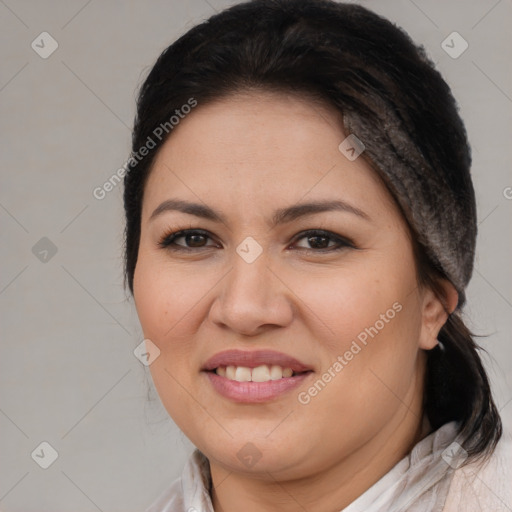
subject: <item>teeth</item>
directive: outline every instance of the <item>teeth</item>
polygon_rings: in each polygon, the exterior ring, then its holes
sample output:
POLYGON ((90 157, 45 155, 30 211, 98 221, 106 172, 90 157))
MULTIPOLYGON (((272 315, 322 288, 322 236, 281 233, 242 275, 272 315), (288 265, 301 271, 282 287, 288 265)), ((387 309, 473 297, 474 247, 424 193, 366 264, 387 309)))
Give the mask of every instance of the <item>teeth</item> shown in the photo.
POLYGON ((235 380, 235 375, 236 367, 234 366, 227 366, 226 369, 226 377, 231 380, 235 380))
POLYGON ((278 365, 261 365, 251 369, 251 368, 240 366, 236 366, 218 367, 216 370, 217 375, 225 377, 231 380, 235 380, 239 382, 266 382, 272 380, 277 380, 283 378, 287 378, 293 376, 293 370, 288 367, 284 368, 278 365))
POLYGON ((269 369, 267 365, 264 365, 253 368, 251 374, 251 380, 254 382, 265 382, 269 380, 270 380, 270 373, 269 369))
POLYGON ((281 366, 276 365, 272 365, 270 368, 270 378, 273 380, 277 380, 282 378, 283 376, 283 370, 281 366))
POLYGON ((236 367, 235 377, 234 381, 235 380, 239 382, 244 382, 251 381, 251 369, 250 369, 246 367, 236 367))
POLYGON ((284 378, 292 376, 293 372, 291 368, 284 368, 283 371, 283 376, 284 378))

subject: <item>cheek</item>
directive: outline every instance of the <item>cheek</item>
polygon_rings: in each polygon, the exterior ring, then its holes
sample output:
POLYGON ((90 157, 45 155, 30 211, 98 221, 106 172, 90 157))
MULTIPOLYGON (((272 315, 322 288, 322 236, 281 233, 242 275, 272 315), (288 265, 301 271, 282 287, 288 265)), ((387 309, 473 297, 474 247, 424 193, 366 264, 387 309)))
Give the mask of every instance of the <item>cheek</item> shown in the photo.
POLYGON ((369 345, 369 340, 389 338, 387 342, 392 342, 411 330, 405 326, 409 321, 403 313, 408 288, 406 276, 399 276, 384 269, 365 265, 363 269, 351 267, 308 272, 306 278, 303 272, 289 273, 283 277, 301 304, 299 308, 308 323, 313 337, 317 337, 323 348, 336 355, 350 349, 352 341, 358 340, 363 347, 366 340, 369 345))
POLYGON ((180 352, 183 346, 190 350, 190 342, 186 340, 186 336, 191 335, 195 324, 192 320, 196 317, 201 308, 201 300, 207 300, 207 293, 213 289, 217 279, 213 273, 209 272, 200 273, 191 266, 187 268, 172 265, 157 258, 143 255, 138 262, 134 279, 134 299, 139 318, 145 337, 150 339, 159 346, 161 352, 176 351, 180 352))
MULTIPOLYGON (((406 417, 409 410, 405 404, 411 404, 411 390, 416 386, 417 358, 417 345, 414 338, 418 324, 406 315, 405 308, 398 312, 393 309, 389 317, 396 313, 383 327, 378 321, 380 313, 386 314, 387 307, 392 305, 385 301, 380 305, 379 301, 365 301, 365 307, 373 307, 371 314, 367 311, 363 314, 352 309, 344 322, 340 319, 337 324, 338 331, 346 333, 339 336, 336 348, 330 347, 328 356, 317 381, 310 383, 310 387, 302 390, 301 401, 301 408, 299 412, 309 419, 309 428, 312 438, 339 439, 342 432, 344 440, 339 449, 362 445, 374 436, 397 415, 406 417)), ((325 449, 319 458, 332 456, 332 443, 325 443, 325 449)))
POLYGON ((145 338, 149 339, 160 348, 160 355, 149 367, 153 381, 162 403, 179 427, 185 430, 192 416, 198 420, 204 416, 204 411, 197 407, 197 402, 191 398, 190 393, 192 389, 193 372, 198 372, 195 363, 197 356, 193 340, 194 332, 201 323, 196 321, 201 309, 201 299, 206 299, 205 294, 215 285, 215 280, 208 281, 212 277, 199 276, 197 271, 193 272, 178 268, 142 252, 138 261, 134 277, 134 299, 138 315, 145 338))
POLYGON ((315 326, 311 327, 312 336, 324 352, 321 380, 329 382, 324 386, 320 382, 317 390, 311 389, 311 404, 318 414, 337 414, 343 421, 348 420, 347 429, 356 416, 370 421, 388 416, 401 405, 396 396, 404 396, 414 380, 418 350, 418 341, 421 325, 421 316, 415 293, 410 293, 415 287, 414 274, 407 272, 387 271, 383 268, 367 269, 363 272, 338 272, 334 278, 334 273, 323 279, 303 279, 297 285, 297 294, 316 315, 315 326))

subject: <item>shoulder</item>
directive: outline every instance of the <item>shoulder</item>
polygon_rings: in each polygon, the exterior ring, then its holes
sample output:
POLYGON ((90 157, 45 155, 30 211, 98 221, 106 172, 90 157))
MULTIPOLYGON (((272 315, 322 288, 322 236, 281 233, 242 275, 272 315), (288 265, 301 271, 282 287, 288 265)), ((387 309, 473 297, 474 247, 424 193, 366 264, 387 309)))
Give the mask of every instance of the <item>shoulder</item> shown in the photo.
POLYGON ((184 510, 183 492, 181 478, 178 478, 159 496, 157 500, 152 503, 150 507, 145 510, 145 512, 176 512, 184 510))
POLYGON ((145 512, 213 512, 213 507, 211 503, 209 492, 210 476, 208 460, 200 451, 196 449, 189 458, 183 470, 181 477, 172 482, 171 484, 145 512))
POLYGON ((500 440, 493 453, 486 462, 474 462, 456 469, 449 489, 443 512, 457 512, 461 510, 468 512, 483 512, 492 510, 494 512, 503 512, 512 510, 512 439, 510 432, 506 432, 500 440))

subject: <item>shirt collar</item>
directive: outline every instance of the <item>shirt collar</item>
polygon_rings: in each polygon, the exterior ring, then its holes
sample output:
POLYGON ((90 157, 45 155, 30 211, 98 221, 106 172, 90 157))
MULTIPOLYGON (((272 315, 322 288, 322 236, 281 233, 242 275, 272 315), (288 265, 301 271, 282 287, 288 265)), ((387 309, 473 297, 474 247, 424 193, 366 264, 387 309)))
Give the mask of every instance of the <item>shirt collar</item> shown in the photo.
MULTIPOLYGON (((341 512, 374 512, 391 509, 395 512, 434 510, 442 509, 456 464, 451 465, 447 448, 455 443, 458 428, 456 422, 449 422, 417 443, 409 454, 400 461, 378 481, 341 512), (425 508, 427 503, 431 508, 425 508)), ((181 479, 181 490, 185 512, 214 512, 211 496, 211 477, 208 458, 196 448, 184 468, 181 479)))

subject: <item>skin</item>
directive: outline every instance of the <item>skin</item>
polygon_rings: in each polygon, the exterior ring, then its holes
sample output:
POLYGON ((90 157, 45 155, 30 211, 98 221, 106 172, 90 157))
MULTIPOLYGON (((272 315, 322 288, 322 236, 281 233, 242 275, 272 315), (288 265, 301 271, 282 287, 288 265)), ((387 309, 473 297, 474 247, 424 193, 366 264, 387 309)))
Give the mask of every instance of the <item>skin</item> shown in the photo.
MULTIPOLYGON (((426 352, 437 344, 436 336, 448 317, 440 299, 429 289, 419 287, 408 227, 385 187, 362 156, 351 162, 337 148, 345 138, 339 114, 326 106, 299 96, 253 91, 198 106, 176 128, 159 151, 144 192, 139 253, 134 278, 134 299, 144 335, 159 347, 161 354, 150 367, 156 388, 169 414, 191 441, 209 458, 213 484, 212 500, 216 511, 337 511, 348 505, 394 466, 430 429, 421 412, 426 352), (300 387, 264 404, 240 404, 224 398, 213 389, 200 367, 215 353, 228 349, 271 349, 284 352, 312 366, 314 371, 300 387), (403 307, 306 406, 298 401, 298 394, 307 389, 348 350, 358 334, 374 324, 396 302, 403 307), (331 211, 317 213, 271 228, 269 222, 275 210, 309 200, 340 199, 363 211, 368 220, 349 212, 331 211), (225 215, 225 224, 169 210, 150 220, 153 210, 170 197, 205 204, 225 215), (162 248, 157 243, 171 231, 203 228, 210 236, 175 241, 190 252, 162 248), (337 251, 321 250, 338 246, 334 237, 318 248, 319 239, 296 236, 309 229, 323 229, 353 241, 356 248, 346 246, 337 251), (263 251, 253 263, 247 263, 235 250, 248 235, 256 240, 263 251), (250 441, 262 455, 256 464, 248 468, 236 455, 250 441)), ((450 311, 456 307, 457 295, 451 284, 443 283, 446 303, 450 311)))

